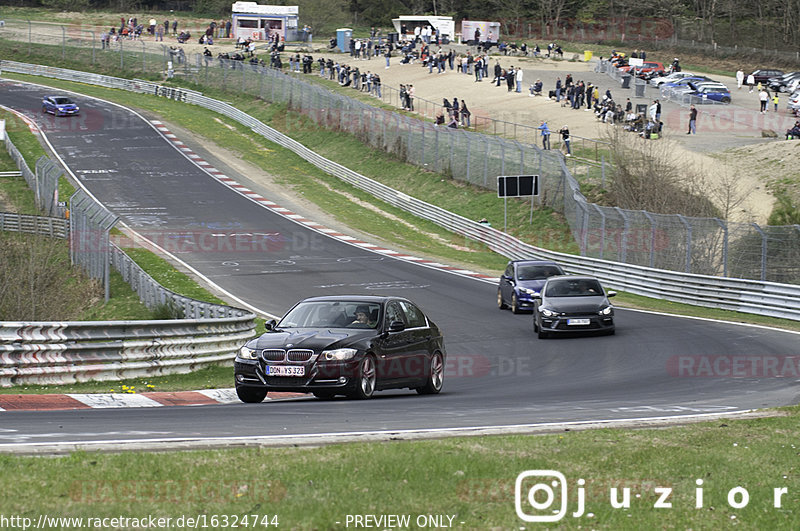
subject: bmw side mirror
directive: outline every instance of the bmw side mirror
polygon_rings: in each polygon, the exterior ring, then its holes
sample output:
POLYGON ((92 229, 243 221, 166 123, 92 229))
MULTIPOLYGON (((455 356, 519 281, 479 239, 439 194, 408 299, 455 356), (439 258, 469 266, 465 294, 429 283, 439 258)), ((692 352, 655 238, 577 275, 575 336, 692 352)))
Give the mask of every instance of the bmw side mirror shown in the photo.
POLYGON ((614 297, 617 293, 616 291, 608 291, 606 296, 610 298, 610 297, 614 297))
POLYGON ((389 326, 389 332, 400 332, 404 330, 405 328, 405 324, 401 321, 392 321, 389 326))
POLYGON ((265 322, 265 330, 270 331, 274 330, 277 323, 277 322, 274 318, 270 320, 265 322))

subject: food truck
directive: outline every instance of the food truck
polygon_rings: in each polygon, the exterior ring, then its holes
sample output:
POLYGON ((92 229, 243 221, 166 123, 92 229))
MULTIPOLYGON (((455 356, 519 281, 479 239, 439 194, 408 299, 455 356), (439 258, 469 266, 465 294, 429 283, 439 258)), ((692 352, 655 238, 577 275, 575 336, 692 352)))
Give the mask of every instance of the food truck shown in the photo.
POLYGON ((256 40, 268 40, 276 36, 286 41, 293 41, 298 40, 298 6, 261 5, 255 2, 237 1, 232 6, 232 32, 235 39, 241 38, 256 40))

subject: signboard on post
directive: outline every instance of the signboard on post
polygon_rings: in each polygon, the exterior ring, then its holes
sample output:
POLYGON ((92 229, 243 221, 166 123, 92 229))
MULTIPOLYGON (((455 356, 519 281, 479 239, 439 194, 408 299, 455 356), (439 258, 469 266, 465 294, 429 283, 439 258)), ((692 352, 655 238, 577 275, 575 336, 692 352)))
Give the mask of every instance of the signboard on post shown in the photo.
POLYGON ((498 193, 498 197, 518 197, 539 196, 538 185, 539 175, 521 175, 519 176, 498 176, 498 184, 497 189, 498 193))
POLYGON ((533 209, 533 197, 539 195, 539 175, 519 175, 517 176, 498 176, 497 188, 498 196, 504 199, 504 231, 507 231, 507 197, 531 197, 531 217, 533 209))

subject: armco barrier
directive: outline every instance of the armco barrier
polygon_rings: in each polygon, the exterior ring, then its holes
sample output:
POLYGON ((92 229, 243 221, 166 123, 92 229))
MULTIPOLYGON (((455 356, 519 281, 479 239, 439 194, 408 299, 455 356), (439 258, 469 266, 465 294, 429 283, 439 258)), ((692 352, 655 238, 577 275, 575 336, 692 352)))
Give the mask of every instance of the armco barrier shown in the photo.
MULTIPOLYGON (((172 292, 159 284, 115 244, 110 243, 110 262, 137 293, 144 304, 151 309, 161 306, 186 318, 169 320, 90 322, 0 322, 0 387, 29 384, 64 384, 92 380, 107 380, 188 372, 207 365, 232 360, 239 348, 254 335, 254 314, 241 309, 200 301, 172 292)), ((65 219, 0 212, 0 230, 29 233, 64 239, 69 237, 69 223, 65 219)))
POLYGON ((569 272, 592 274, 614 287, 636 294, 678 302, 796 320, 800 320, 800 285, 775 283, 760 281, 684 273, 549 251, 526 244, 504 233, 402 193, 318 155, 301 144, 226 103, 203 96, 196 92, 172 89, 163 90, 154 84, 55 68, 2 61, 3 68, 14 71, 113 87, 142 93, 159 94, 210 109, 237 121, 269 140, 289 149, 317 167, 395 206, 464 236, 483 243, 496 252, 510 258, 544 258, 560 261, 569 272))
POLYGON ((69 322, 0 322, 0 387, 24 384, 61 384, 92 380, 108 380, 188 372, 203 366, 232 359, 234 354, 253 334, 253 314, 212 320, 198 319, 154 321, 69 322))
MULTIPOLYGON (((189 372, 207 365, 232 360, 239 348, 254 335, 254 314, 237 308, 204 302, 180 295, 161 286, 118 247, 111 243, 112 264, 139 295, 144 304, 150 308, 164 306, 188 318, 170 320, 87 322, 0 322, 0 387, 27 384, 64 384, 92 380, 108 380, 189 372)), ((64 234, 52 233, 49 223, 38 223, 39 234, 64 238, 64 234)), ((50 218, 55 226, 65 220, 50 218)))

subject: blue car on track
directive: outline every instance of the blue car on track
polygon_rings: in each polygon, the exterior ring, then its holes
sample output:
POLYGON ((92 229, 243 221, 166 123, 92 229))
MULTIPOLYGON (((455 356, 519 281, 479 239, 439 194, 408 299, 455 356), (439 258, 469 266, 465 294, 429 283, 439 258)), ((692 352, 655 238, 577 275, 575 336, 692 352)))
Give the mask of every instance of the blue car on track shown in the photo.
POLYGON ((48 96, 45 96, 42 101, 42 113, 50 113, 56 116, 63 116, 78 115, 80 111, 79 106, 66 96, 52 95, 48 96))
POLYGON ((539 293, 548 278, 566 274, 561 267, 553 261, 539 260, 515 260, 509 262, 499 281, 497 295, 497 304, 499 309, 504 309, 510 306, 512 312, 516 314, 526 310, 529 311, 533 309, 533 296, 539 293))

